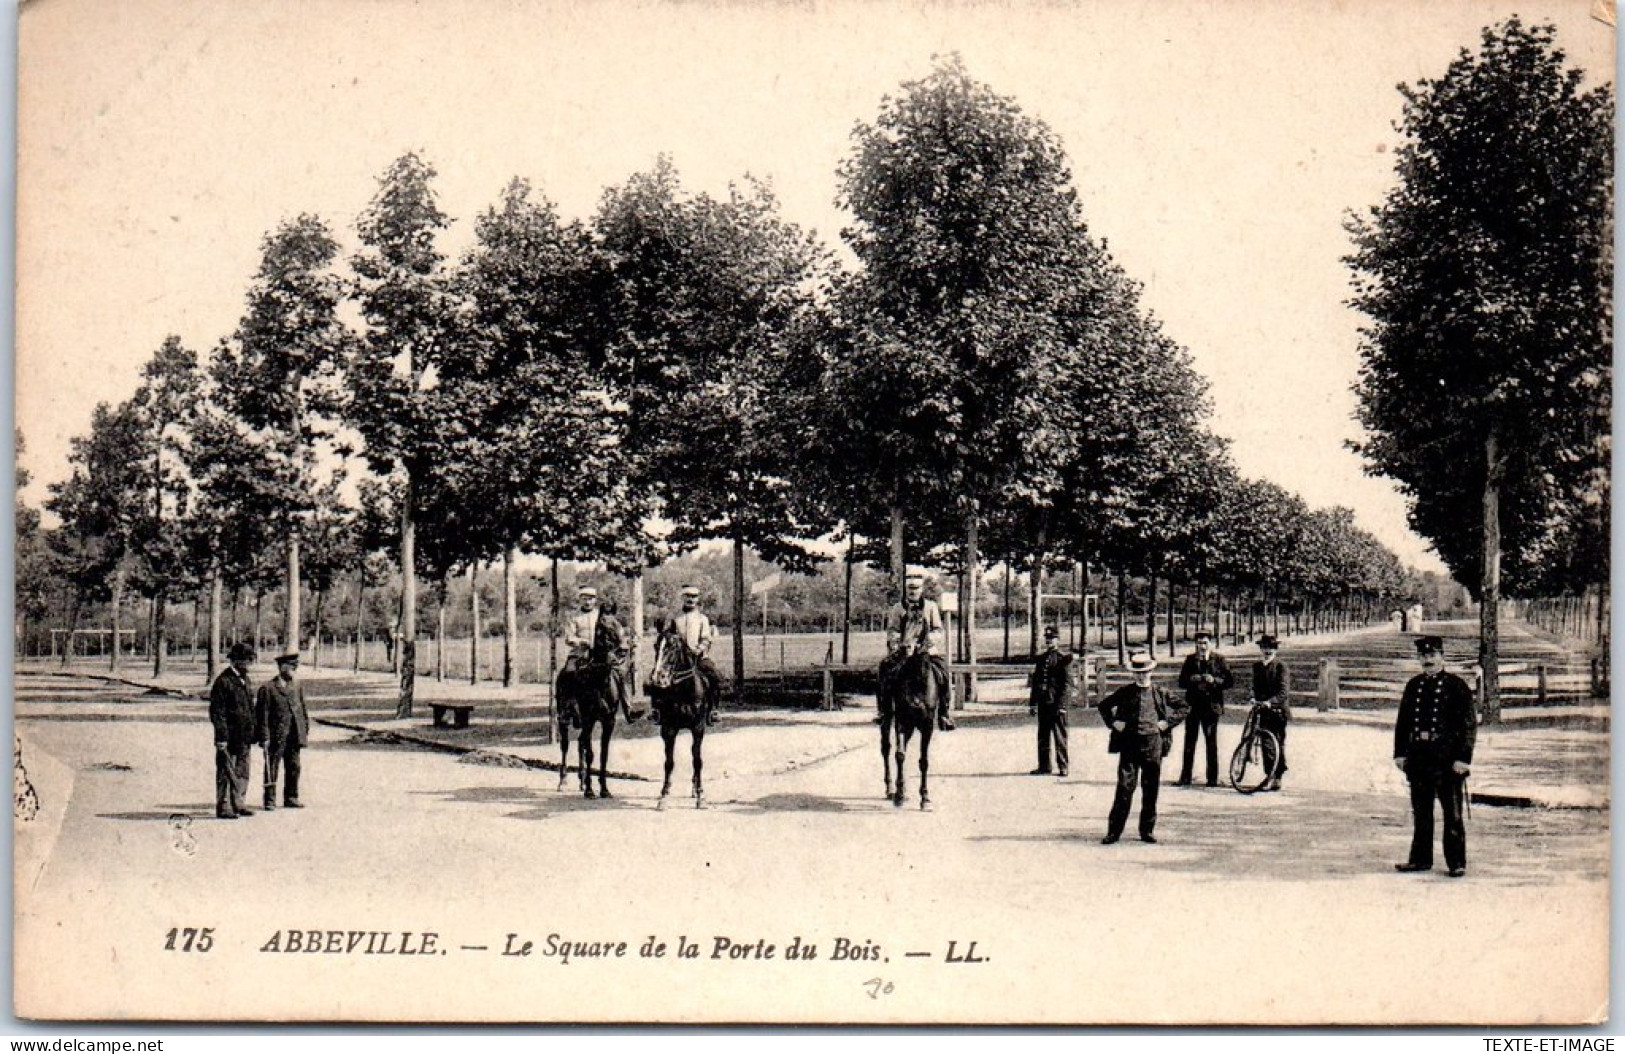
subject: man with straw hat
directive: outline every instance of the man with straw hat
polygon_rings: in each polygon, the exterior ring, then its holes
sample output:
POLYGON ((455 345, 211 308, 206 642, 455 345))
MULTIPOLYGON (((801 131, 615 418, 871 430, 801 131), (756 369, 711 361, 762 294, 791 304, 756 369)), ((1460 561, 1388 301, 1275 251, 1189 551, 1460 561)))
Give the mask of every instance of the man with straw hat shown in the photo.
POLYGON ((1116 844, 1126 826, 1137 784, 1141 792, 1140 840, 1153 844, 1161 765, 1171 746, 1171 729, 1186 717, 1185 702, 1150 681, 1157 662, 1150 650, 1131 653, 1128 666, 1134 681, 1110 693, 1097 705, 1102 718, 1111 730, 1108 751, 1119 755, 1116 795, 1108 819, 1108 830, 1101 844, 1116 844))

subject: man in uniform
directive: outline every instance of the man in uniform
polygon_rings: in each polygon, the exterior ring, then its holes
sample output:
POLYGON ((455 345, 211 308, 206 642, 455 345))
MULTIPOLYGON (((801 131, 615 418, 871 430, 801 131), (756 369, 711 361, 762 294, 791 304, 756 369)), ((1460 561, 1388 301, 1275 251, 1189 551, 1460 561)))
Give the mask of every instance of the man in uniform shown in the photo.
POLYGON ((1068 744, 1067 703, 1072 690, 1073 656, 1059 647, 1057 626, 1049 625, 1044 630, 1046 649, 1039 657, 1030 678, 1030 697, 1029 714, 1038 716, 1038 766, 1031 775, 1051 775, 1051 746, 1053 740, 1056 776, 1067 777, 1069 763, 1068 744))
POLYGON ((1265 763, 1275 775, 1262 790, 1278 792, 1281 788, 1281 777, 1288 769, 1285 751, 1286 728, 1291 717, 1289 671, 1277 658, 1279 643, 1274 636, 1266 634, 1259 637, 1257 642, 1262 658, 1252 664, 1252 696, 1255 705, 1263 708, 1260 718, 1260 727, 1273 733, 1278 744, 1278 754, 1266 743, 1265 763))
POLYGON ((943 625, 940 609, 936 601, 924 598, 924 576, 922 572, 911 571, 906 574, 904 599, 889 610, 885 622, 887 654, 880 667, 882 693, 890 693, 892 680, 907 657, 915 651, 924 655, 927 668, 937 682, 938 728, 945 731, 954 730, 946 664, 942 657, 943 625))
POLYGON ((1119 755, 1116 792, 1102 844, 1117 843, 1126 825, 1137 783, 1141 790, 1140 839, 1153 845, 1161 764, 1171 746, 1171 728, 1185 717, 1184 702, 1150 681, 1158 661, 1149 651, 1137 651, 1128 658, 1133 682, 1107 695, 1096 707, 1110 730, 1108 751, 1119 755))
POLYGON ((1404 688, 1395 729, 1394 763, 1409 781, 1413 820, 1413 838, 1407 862, 1394 865, 1399 872, 1428 871, 1433 865, 1434 799, 1438 800, 1443 818, 1443 849, 1449 877, 1462 877, 1466 872, 1466 833, 1463 815, 1465 778, 1469 775, 1476 735, 1476 719, 1473 692, 1463 679, 1445 670, 1442 638, 1423 635, 1415 643, 1424 672, 1412 678, 1404 688))
POLYGON ((1234 686, 1234 677, 1223 657, 1213 650, 1211 633, 1198 630, 1195 640, 1196 651, 1184 659, 1178 679, 1179 687, 1184 690, 1189 712, 1184 723, 1181 773, 1176 785, 1189 786, 1192 781, 1198 731, 1205 738, 1206 786, 1218 786, 1218 763, 1217 726, 1223 712, 1224 692, 1234 686))
POLYGON ((288 653, 276 657, 277 677, 258 689, 255 709, 256 739, 264 749, 264 810, 274 810, 279 768, 285 768, 283 803, 286 808, 303 808, 299 798, 299 779, 301 771, 301 753, 308 741, 309 721, 302 685, 294 679, 299 661, 298 653, 288 653))
POLYGON ((211 689, 209 713, 213 729, 215 753, 217 818, 233 819, 252 815, 245 802, 249 773, 250 751, 255 738, 254 702, 247 676, 249 668, 255 657, 254 648, 244 641, 232 645, 228 655, 229 666, 218 675, 211 689))
POLYGON ((637 720, 630 708, 624 677, 629 657, 625 632, 616 618, 600 609, 597 590, 589 585, 578 589, 579 610, 572 618, 566 630, 566 644, 570 652, 563 670, 577 680, 591 670, 601 669, 605 670, 615 709, 623 711, 628 722, 637 720))
POLYGON ((716 710, 720 689, 720 674, 709 655, 714 643, 714 630, 710 619, 699 607, 700 589, 689 583, 681 588, 682 610, 673 620, 674 628, 695 658, 698 671, 703 678, 706 688, 706 721, 708 725, 716 723, 716 710))

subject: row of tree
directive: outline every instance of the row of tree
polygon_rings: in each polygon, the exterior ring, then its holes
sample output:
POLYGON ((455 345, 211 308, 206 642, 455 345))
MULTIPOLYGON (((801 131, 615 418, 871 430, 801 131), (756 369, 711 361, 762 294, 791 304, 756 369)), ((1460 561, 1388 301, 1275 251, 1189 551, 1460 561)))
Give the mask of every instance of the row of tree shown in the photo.
POLYGON ((1198 601, 1377 612, 1413 591, 1397 559, 1340 509, 1313 510, 1277 484, 1242 477, 1207 424, 1207 390, 1189 355, 1140 303, 1140 290, 1086 225, 1058 137, 949 59, 883 102, 837 175, 856 267, 844 268, 808 233, 783 219, 768 188, 746 180, 721 197, 685 192, 669 159, 607 191, 588 222, 568 221, 520 179, 474 222, 473 246, 454 262, 439 247, 450 221, 436 202, 433 167, 412 153, 391 164, 355 227, 359 246, 345 261, 325 220, 299 215, 267 235, 239 327, 202 361, 176 337, 164 341, 128 402, 96 409, 88 436, 74 443, 72 478, 51 488, 53 567, 77 604, 105 594, 116 614, 130 584, 154 598, 154 635, 162 639, 164 602, 188 589, 208 592, 214 658, 225 591, 280 589, 289 646, 303 640, 341 576, 380 582, 391 552, 400 584, 401 714, 412 709, 420 577, 444 591, 452 576, 501 561, 507 638, 516 635, 515 568, 521 554, 600 566, 627 577, 634 635, 643 634, 644 571, 711 538, 732 543, 732 624, 744 623, 747 549, 787 571, 808 571, 844 546, 846 563, 882 566, 897 586, 909 561, 930 564, 960 581, 961 607, 976 619, 985 567, 1002 564, 1025 576, 1034 648, 1047 574, 1113 572, 1125 603, 1131 579, 1198 587, 1198 601), (316 600, 313 621, 300 606, 307 588, 316 600))

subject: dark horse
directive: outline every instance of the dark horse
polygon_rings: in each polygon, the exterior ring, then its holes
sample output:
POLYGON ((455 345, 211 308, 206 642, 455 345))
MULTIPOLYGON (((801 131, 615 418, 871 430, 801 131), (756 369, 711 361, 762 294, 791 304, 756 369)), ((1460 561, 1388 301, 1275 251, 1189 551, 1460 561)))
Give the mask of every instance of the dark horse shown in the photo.
POLYGON ((571 727, 579 723, 579 751, 578 770, 581 788, 586 799, 611 797, 606 780, 608 748, 616 721, 617 711, 616 698, 610 681, 612 669, 603 663, 583 662, 575 666, 568 666, 559 673, 555 693, 555 713, 561 756, 559 790, 564 788, 568 767, 571 727), (594 758, 592 736, 595 725, 601 729, 597 793, 593 790, 591 777, 594 758))
POLYGON ((932 737, 936 728, 939 703, 937 678, 932 673, 925 653, 915 650, 902 659, 888 675, 883 674, 878 695, 881 735, 881 751, 885 768, 886 792, 896 806, 901 807, 905 799, 904 764, 909 740, 916 731, 920 734, 920 808, 931 809, 928 787, 929 752, 932 737), (895 758, 896 770, 895 784, 893 779, 891 738, 894 727, 897 735, 895 758))
POLYGON ((664 780, 657 808, 663 808, 670 791, 674 766, 674 749, 678 734, 686 729, 691 735, 693 794, 696 808, 704 807, 702 780, 703 761, 702 750, 706 727, 706 700, 709 686, 698 668, 697 658, 669 620, 662 626, 656 640, 653 668, 647 687, 659 716, 661 734, 664 745, 664 780))

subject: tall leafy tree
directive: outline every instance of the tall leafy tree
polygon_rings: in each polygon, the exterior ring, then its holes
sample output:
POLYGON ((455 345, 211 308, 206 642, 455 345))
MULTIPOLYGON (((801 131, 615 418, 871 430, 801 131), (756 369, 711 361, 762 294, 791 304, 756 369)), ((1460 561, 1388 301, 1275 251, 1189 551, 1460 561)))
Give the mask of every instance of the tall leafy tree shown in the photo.
POLYGON ((339 406, 338 376, 351 339, 337 312, 344 293, 341 279, 331 270, 339 249, 324 221, 306 213, 282 224, 262 241, 262 261, 247 294, 247 310, 232 340, 222 346, 213 364, 221 401, 245 426, 262 435, 265 448, 273 455, 274 482, 280 495, 278 517, 285 540, 285 617, 283 647, 297 651, 300 641, 300 525, 312 509, 318 441, 331 434, 330 423, 339 406))
POLYGON ((365 440, 365 455, 375 472, 399 475, 403 489, 400 504, 399 559, 402 577, 401 664, 397 715, 411 716, 416 672, 417 565, 415 549, 420 486, 439 459, 442 421, 456 413, 433 384, 436 367, 448 357, 457 333, 455 295, 436 238, 450 223, 439 207, 432 185, 436 170, 416 154, 409 153, 395 160, 380 178, 378 191, 356 224, 363 248, 352 258, 357 295, 367 328, 349 364, 350 398, 347 417, 365 440))
POLYGON ((1609 293, 1611 276, 1612 94, 1607 85, 1586 91, 1582 71, 1567 67, 1551 26, 1527 26, 1515 18, 1484 31, 1478 52, 1463 50, 1441 77, 1404 86, 1396 185, 1379 205, 1350 220, 1355 306, 1368 316, 1357 393, 1368 438, 1357 445, 1372 472, 1395 478, 1409 498, 1411 526, 1430 541, 1461 581, 1474 583, 1482 611, 1481 646, 1486 719, 1498 717, 1497 639, 1504 553, 1509 587, 1517 591, 1572 511, 1592 501, 1607 473, 1611 375, 1609 293))

